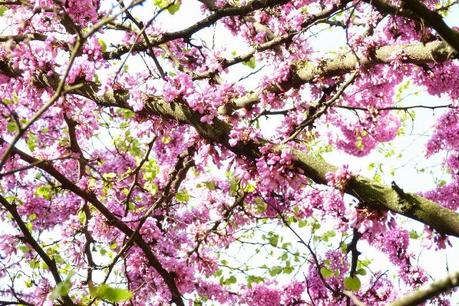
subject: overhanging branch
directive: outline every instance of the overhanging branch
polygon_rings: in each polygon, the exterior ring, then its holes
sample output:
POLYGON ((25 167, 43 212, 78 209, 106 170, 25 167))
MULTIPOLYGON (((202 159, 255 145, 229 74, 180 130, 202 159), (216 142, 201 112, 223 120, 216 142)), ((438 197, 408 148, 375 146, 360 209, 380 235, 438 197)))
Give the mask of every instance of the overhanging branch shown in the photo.
MULTIPOLYGON (((440 41, 434 41, 426 44, 418 43, 395 45, 383 46, 377 49, 372 58, 361 58, 358 60, 353 54, 348 52, 339 54, 329 59, 325 59, 317 65, 306 62, 296 64, 295 68, 290 77, 281 88, 287 88, 298 87, 303 84, 311 82, 317 77, 325 78, 343 75, 353 70, 359 65, 370 68, 378 64, 391 64, 395 58, 399 57, 400 62, 420 65, 428 63, 442 62, 453 58, 457 58, 458 54, 447 43, 440 41)), ((254 92, 234 100, 224 106, 220 112, 223 114, 228 114, 237 109, 248 108, 260 101, 260 96, 261 92, 254 92)))
MULTIPOLYGON (((421 222, 435 229, 441 233, 459 237, 459 214, 443 207, 440 205, 414 194, 407 194, 404 205, 400 205, 400 198, 396 191, 388 186, 376 183, 361 177, 354 177, 347 186, 346 192, 359 198, 369 207, 385 208, 421 222)), ((210 124, 201 122, 201 115, 188 107, 183 101, 168 103, 160 97, 149 97, 145 103, 143 113, 177 121, 183 124, 191 125, 202 137, 211 143, 218 144, 238 155, 252 161, 261 156, 259 145, 252 142, 240 142, 233 146, 229 146, 229 136, 232 126, 217 118, 210 124)), ((405 62, 419 64, 445 60, 458 55, 447 44, 441 41, 435 41, 424 45, 419 43, 415 44, 390 46, 382 47, 376 51, 376 59, 361 59, 362 64, 369 66, 379 63, 390 63, 395 53, 401 53, 405 62)), ((309 82, 317 75, 329 76, 346 73, 355 68, 355 57, 349 55, 335 58, 318 66, 308 67, 303 67, 297 70, 297 74, 303 82, 309 82)), ((336 171, 335 167, 323 161, 314 158, 300 151, 292 149, 286 146, 278 146, 275 150, 292 150, 296 160, 296 167, 302 170, 307 177, 320 184, 326 184, 325 173, 336 171)), ((127 102, 129 97, 126 91, 108 92, 101 96, 97 95, 98 85, 94 83, 88 83, 82 88, 76 89, 74 93, 93 100, 99 105, 105 107, 118 107, 131 109, 127 102)), ((42 76, 40 80, 44 85, 54 87, 58 80, 42 76)))
POLYGON ((420 21, 427 26, 435 30, 445 42, 449 44, 456 52, 459 52, 459 32, 449 27, 444 21, 442 16, 438 12, 429 10, 425 5, 417 0, 401 0, 401 7, 396 7, 383 0, 369 0, 368 2, 382 12, 388 14, 401 16, 410 19, 420 21))
MULTIPOLYGON (((154 47, 176 39, 189 37, 200 30, 210 26, 219 20, 225 17, 243 15, 247 14, 259 9, 272 7, 288 3, 291 0, 252 0, 246 5, 238 7, 226 7, 215 11, 209 16, 197 22, 188 28, 174 32, 163 33, 163 34, 153 37, 149 37, 151 43, 150 46, 154 47)), ((114 51, 104 53, 104 59, 116 59, 130 51, 130 46, 126 45, 123 45, 116 47, 114 51)), ((150 47, 144 43, 139 43, 131 50, 137 52, 146 50, 150 47)))
POLYGON ((459 286, 459 271, 449 275, 445 278, 432 283, 431 284, 416 290, 413 292, 393 302, 388 306, 410 306, 419 305, 426 302, 431 298, 435 297, 452 289, 459 286))
MULTIPOLYGON (((365 206, 379 209, 383 208, 419 221, 433 228, 441 233, 459 237, 459 214, 440 205, 417 195, 407 193, 403 200, 402 206, 400 196, 392 187, 377 183, 360 176, 354 176, 348 184, 345 191, 361 200, 365 206)), ((239 142, 234 146, 229 145, 229 133, 232 127, 225 122, 216 118, 211 125, 200 121, 201 115, 191 109, 183 103, 177 102, 169 103, 156 97, 147 101, 143 113, 173 120, 193 126, 202 137, 212 143, 221 145, 239 156, 243 157, 250 161, 254 161, 261 156, 259 145, 253 142, 239 142)), ((275 146, 274 151, 290 150, 296 158, 295 167, 302 170, 304 174, 315 182, 321 184, 326 184, 326 174, 338 170, 333 165, 313 157, 299 150, 293 149, 288 146, 275 146)), ((106 105, 129 108, 125 100, 117 100, 117 96, 106 93, 105 98, 112 102, 106 105)))

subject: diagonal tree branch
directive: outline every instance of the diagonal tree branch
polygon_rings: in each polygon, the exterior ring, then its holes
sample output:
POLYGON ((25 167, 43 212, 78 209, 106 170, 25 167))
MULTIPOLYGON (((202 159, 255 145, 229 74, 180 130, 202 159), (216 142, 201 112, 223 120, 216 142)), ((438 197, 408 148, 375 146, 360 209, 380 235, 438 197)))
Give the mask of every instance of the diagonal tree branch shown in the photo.
POLYGON ((402 16, 414 20, 419 20, 429 27, 435 30, 445 42, 446 42, 457 52, 459 52, 459 32, 449 27, 444 21, 442 16, 438 12, 429 10, 425 5, 417 0, 401 0, 401 7, 395 7, 383 0, 370 0, 368 2, 382 12, 388 14, 402 16))
MULTIPOLYGON (((360 176, 354 176, 347 184, 345 192, 358 198, 368 207, 379 209, 383 208, 419 221, 435 229, 441 233, 459 237, 459 214, 440 205, 417 195, 408 193, 402 198, 392 187, 377 183, 360 176)), ((239 142, 234 146, 229 145, 229 134, 232 127, 227 123, 216 118, 211 125, 200 121, 201 115, 187 107, 184 103, 176 102, 169 103, 157 97, 148 98, 142 114, 158 116, 193 126, 200 135, 211 143, 218 144, 238 155, 250 161, 254 161, 261 156, 258 146, 267 142, 261 141, 259 145, 251 142, 239 142)), ((274 146, 274 151, 279 152, 286 150, 291 151, 296 159, 294 166, 315 182, 321 184, 326 184, 326 174, 338 170, 333 165, 308 155, 304 152, 285 146, 274 146)), ((114 106, 131 109, 126 103, 127 96, 107 93, 103 96, 96 99, 103 106, 114 106)))
MULTIPOLYGON (((132 51, 144 51, 151 47, 155 47, 178 38, 185 38, 189 37, 200 30, 210 26, 222 18, 232 16, 244 15, 263 8, 267 8, 288 3, 291 0, 252 0, 246 5, 238 7, 226 7, 215 11, 207 17, 197 22, 188 28, 174 32, 164 33, 158 36, 150 38, 151 44, 140 43, 133 48, 132 51)), ((118 59, 123 55, 130 51, 130 46, 126 45, 122 45, 117 47, 116 47, 114 51, 104 53, 104 59, 118 59)))
MULTIPOLYGON (((22 219, 17 210, 15 205, 11 203, 7 200, 0 194, 0 202, 3 207, 11 214, 14 220, 18 226, 24 237, 24 239, 33 249, 47 265, 55 281, 56 285, 62 283, 62 279, 59 273, 59 271, 54 260, 48 255, 33 237, 27 226, 22 219)), ((66 305, 75 305, 67 294, 62 297, 62 298, 66 305)))
MULTIPOLYGON (((342 75, 354 70, 357 65, 361 64, 362 67, 370 68, 378 64, 390 64, 398 55, 403 63, 422 64, 440 62, 457 57, 458 53, 442 41, 434 41, 426 44, 417 43, 385 46, 378 48, 372 58, 360 58, 358 61, 354 54, 348 52, 339 54, 329 59, 325 59, 317 65, 305 62, 296 64, 289 79, 282 84, 283 89, 295 88, 305 83, 311 82, 317 77, 325 78, 342 75)), ((243 108, 249 108, 260 101, 260 97, 261 91, 250 93, 234 100, 222 107, 221 114, 230 114, 232 111, 243 108)), ((274 86, 268 90, 275 92, 279 87, 274 86)))
MULTIPOLYGON (((134 234, 135 232, 128 226, 113 214, 97 197, 94 193, 82 189, 68 179, 51 165, 48 163, 39 163, 37 164, 38 160, 32 156, 14 147, 12 149, 12 154, 17 154, 20 158, 28 163, 35 163, 39 169, 41 169, 49 174, 57 180, 61 184, 61 188, 68 190, 79 196, 90 203, 106 218, 108 223, 114 226, 127 236, 133 236, 134 241, 143 251, 150 265, 158 272, 165 282, 171 293, 173 302, 174 302, 179 306, 184 306, 183 300, 175 282, 173 275, 164 268, 146 241, 142 238, 140 234, 134 234)), ((0 144, 7 144, 7 142, 0 138, 0 144)))
MULTIPOLYGON (((419 221, 435 229, 441 233, 459 237, 459 214, 443 207, 438 204, 414 194, 408 194, 403 198, 391 187, 373 182, 365 178, 357 176, 351 179, 345 190, 348 194, 358 197, 368 207, 380 209, 384 208, 419 221)), ((140 113, 144 115, 152 115, 177 121, 183 124, 191 125, 202 137, 211 143, 218 144, 228 149, 234 153, 250 161, 254 161, 261 156, 259 146, 266 142, 262 141, 258 144, 251 142, 240 142, 233 146, 229 145, 229 134, 232 128, 229 124, 216 118, 211 125, 200 121, 201 115, 188 107, 183 101, 169 103, 158 97, 150 97, 146 100, 145 107, 140 113)), ((382 47, 376 51, 376 59, 360 59, 361 64, 369 66, 379 63, 390 63, 395 53, 403 53, 405 62, 419 64, 449 59, 452 55, 457 56, 445 42, 435 41, 425 45, 421 44, 413 44, 382 47)), ((356 60, 353 55, 344 55, 326 62, 318 66, 299 65, 296 75, 302 82, 309 82, 317 75, 329 76, 343 74, 355 68, 356 60)), ((325 173, 337 171, 335 167, 321 160, 312 157, 301 151, 285 146, 275 146, 274 151, 290 150, 296 158, 295 167, 315 182, 321 184, 326 184, 325 173)), ((98 85, 94 83, 88 83, 83 88, 77 89, 74 93, 90 99, 104 107, 119 107, 133 110, 127 103, 129 97, 127 91, 107 92, 101 96, 97 95, 98 85)), ((41 81, 43 85, 54 87, 57 80, 42 76, 41 81)), ((102 211, 107 209, 100 203, 102 211)), ((112 213, 106 211, 108 218, 112 213)))
POLYGON ((449 275, 445 278, 434 282, 411 293, 392 302, 389 306, 409 306, 420 305, 426 302, 431 298, 435 297, 452 289, 459 286, 459 271, 449 275))

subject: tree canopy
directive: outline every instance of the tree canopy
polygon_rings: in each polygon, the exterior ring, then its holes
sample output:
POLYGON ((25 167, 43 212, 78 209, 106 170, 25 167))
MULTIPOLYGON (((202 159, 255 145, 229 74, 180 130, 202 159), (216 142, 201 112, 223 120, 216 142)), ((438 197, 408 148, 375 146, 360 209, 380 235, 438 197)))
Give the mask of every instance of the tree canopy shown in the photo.
POLYGON ((0 305, 8 305, 360 305, 450 305, 459 282, 459 270, 433 280, 418 257, 423 249, 449 255, 459 234, 459 29, 448 20, 459 10, 458 0, 290 0, 153 0, 113 1, 85 0, 0 0, 0 217, 0 305), (435 187, 418 186, 415 194, 407 190, 417 181, 390 180, 384 172, 392 155, 403 156, 403 149, 396 141, 409 134, 410 126, 424 125, 429 132, 417 154, 426 160, 442 160, 431 173, 437 178, 435 187), (367 166, 369 155, 391 145, 380 160, 369 163, 373 177, 352 170, 351 159, 367 166), (415 91, 422 93, 418 104, 405 104, 406 97, 415 91), (415 119, 422 108, 437 112, 426 120, 415 119))

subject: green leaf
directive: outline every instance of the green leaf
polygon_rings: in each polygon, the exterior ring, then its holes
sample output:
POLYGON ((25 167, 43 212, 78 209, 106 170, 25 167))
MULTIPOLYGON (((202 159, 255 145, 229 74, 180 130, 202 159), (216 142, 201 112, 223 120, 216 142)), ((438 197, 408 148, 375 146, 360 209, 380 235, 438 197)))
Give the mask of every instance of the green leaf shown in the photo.
POLYGON ((355 143, 355 147, 359 150, 363 150, 364 148, 363 138, 360 136, 358 136, 356 141, 355 143))
POLYGON ((28 253, 30 250, 30 248, 26 245, 21 245, 17 248, 24 253, 28 253))
POLYGON ((271 276, 275 276, 281 274, 283 272, 283 268, 280 266, 276 266, 272 267, 269 271, 269 273, 271 276))
POLYGON ((223 285, 228 285, 235 284, 237 282, 237 278, 236 277, 232 275, 231 277, 230 275, 230 277, 226 279, 222 277, 220 279, 220 284, 223 285))
POLYGON ((255 191, 255 185, 250 183, 246 183, 248 184, 244 187, 243 191, 249 193, 251 193, 255 191))
POLYGON ((298 223, 298 227, 301 228, 302 228, 306 226, 307 226, 307 221, 305 220, 300 220, 298 223))
POLYGON ((116 178, 117 176, 117 174, 113 172, 108 172, 110 173, 105 173, 103 174, 103 178, 107 180, 116 178))
POLYGON ((169 3, 169 1, 167 0, 153 0, 154 5, 160 8, 166 8, 169 3))
POLYGON ((154 5, 162 9, 163 9, 167 7, 167 11, 172 15, 176 13, 180 8, 180 1, 159 0, 158 0, 153 0, 154 5))
POLYGON ((86 217, 86 213, 82 210, 81 209, 78 213, 78 217, 80 224, 84 225, 85 224, 87 219, 86 217))
POLYGON ((36 149, 38 141, 38 137, 34 134, 30 133, 31 134, 28 134, 26 142, 29 149, 32 152, 36 149))
POLYGON ((354 277, 346 277, 344 280, 344 285, 345 289, 352 291, 357 291, 359 290, 361 286, 361 282, 359 278, 356 276, 354 277))
POLYGON ((71 288, 71 284, 69 280, 68 282, 67 280, 60 283, 53 289, 51 297, 54 300, 58 299, 68 294, 71 288))
POLYGON ((247 66, 252 69, 254 69, 256 66, 256 62, 254 57, 251 57, 250 59, 244 62, 243 61, 243 65, 247 66))
POLYGON ((329 278, 333 276, 334 275, 333 271, 325 267, 321 267, 320 270, 321 275, 325 278, 329 278))
MULTIPOLYGON (((212 191, 216 190, 217 186, 216 186, 215 182, 211 181, 206 181, 204 182, 203 182, 201 186, 205 187, 210 190, 212 191)), ((200 187, 199 185, 198 187, 200 187)))
POLYGON ((261 198, 256 198, 255 201, 256 206, 255 209, 256 213, 258 213, 260 214, 266 211, 268 207, 268 204, 264 202, 261 198))
POLYGON ((29 262, 29 266, 33 269, 35 269, 39 268, 39 261, 37 260, 30 260, 29 262))
POLYGON ((32 222, 28 222, 26 223, 25 224, 26 228, 31 232, 33 231, 33 223, 32 222))
POLYGON ((103 39, 99 38, 98 41, 101 47, 101 51, 104 52, 106 52, 107 48, 107 45, 103 39))
POLYGON ((227 279, 226 284, 234 284, 238 281, 237 280, 235 276, 231 276, 227 279))
POLYGON ((439 181, 438 181, 437 185, 438 187, 442 187, 446 185, 447 181, 446 183, 446 180, 441 180, 439 181))
POLYGON ((222 276, 223 272, 221 269, 218 269, 213 275, 216 277, 222 276))
POLYGON ((252 284, 255 283, 260 283, 264 281, 264 278, 262 277, 257 276, 253 275, 249 275, 247 278, 247 283, 249 288, 252 288, 252 284))
POLYGON ((27 279, 25 282, 25 283, 26 288, 30 288, 34 285, 33 284, 31 279, 27 279))
POLYGON ((295 269, 291 266, 287 266, 285 267, 284 267, 283 271, 285 274, 289 274, 293 272, 294 270, 295 269))
POLYGON ((121 110, 120 111, 121 116, 124 116, 122 117, 126 119, 130 119, 134 117, 135 117, 135 112, 131 111, 132 110, 123 109, 121 110))
POLYGON ((273 246, 277 246, 279 241, 279 236, 274 234, 272 235, 268 238, 269 243, 273 246))
POLYGON ((16 130, 17 132, 18 127, 15 121, 9 121, 7 125, 7 131, 11 133, 15 132, 16 130))
POLYGON ((367 274, 366 270, 362 268, 361 268, 357 270, 356 273, 357 274, 362 275, 363 276, 367 274))
POLYGON ((175 196, 177 201, 181 203, 186 203, 190 200, 190 196, 186 190, 181 191, 177 192, 175 196))
POLYGON ((167 136, 163 136, 161 139, 161 142, 165 144, 169 144, 172 140, 172 139, 171 137, 166 135, 167 136))
POLYGON ((409 234, 410 238, 413 239, 417 239, 421 237, 419 233, 414 230, 411 230, 409 234))
POLYGON ((133 295, 134 294, 130 291, 126 289, 110 287, 109 285, 103 284, 101 285, 96 287, 92 286, 90 286, 90 294, 94 297, 112 302, 113 303, 117 303, 126 301, 131 299, 133 295))
POLYGON ((331 230, 326 232, 325 232, 322 237, 322 241, 328 242, 330 238, 335 237, 336 235, 335 231, 331 230))
POLYGON ((168 12, 172 15, 174 15, 180 8, 180 3, 175 3, 171 5, 167 8, 168 12))
POLYGON ((321 228, 321 224, 316 220, 313 220, 315 221, 311 224, 312 226, 312 232, 314 232, 321 228))
POLYGON ((55 300, 60 298, 68 294, 69 293, 72 286, 72 284, 70 280, 74 273, 71 272, 64 281, 58 284, 57 285, 53 290, 51 296, 52 299, 55 300))
POLYGON ((39 187, 38 187, 35 192, 36 195, 45 199, 49 201, 50 199, 51 201, 52 193, 52 187, 48 185, 44 185, 39 187))
POLYGON ((106 255, 107 254, 107 250, 104 248, 100 248, 99 253, 102 255, 106 255))
POLYGON ((6 12, 8 8, 6 6, 2 5, 0 5, 0 16, 3 16, 5 12, 6 12))
POLYGON ((148 181, 153 181, 156 177, 159 172, 159 168, 155 160, 153 159, 152 159, 145 163, 144 168, 145 166, 144 173, 144 178, 148 181))

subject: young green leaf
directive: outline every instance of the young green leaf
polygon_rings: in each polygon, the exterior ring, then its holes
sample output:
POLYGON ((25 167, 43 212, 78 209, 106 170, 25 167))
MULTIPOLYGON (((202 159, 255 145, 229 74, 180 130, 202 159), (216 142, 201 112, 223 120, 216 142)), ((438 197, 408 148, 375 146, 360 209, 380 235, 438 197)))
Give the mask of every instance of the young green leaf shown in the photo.
POLYGON ((345 289, 352 291, 357 291, 359 290, 361 286, 361 282, 359 278, 356 276, 352 277, 346 277, 344 280, 344 285, 345 289))
POLYGON ((90 286, 90 292, 92 296, 103 300, 106 300, 113 303, 117 303, 126 301, 131 299, 133 295, 132 292, 126 289, 110 287, 109 285, 103 284, 101 285, 96 287, 92 286, 90 286))

